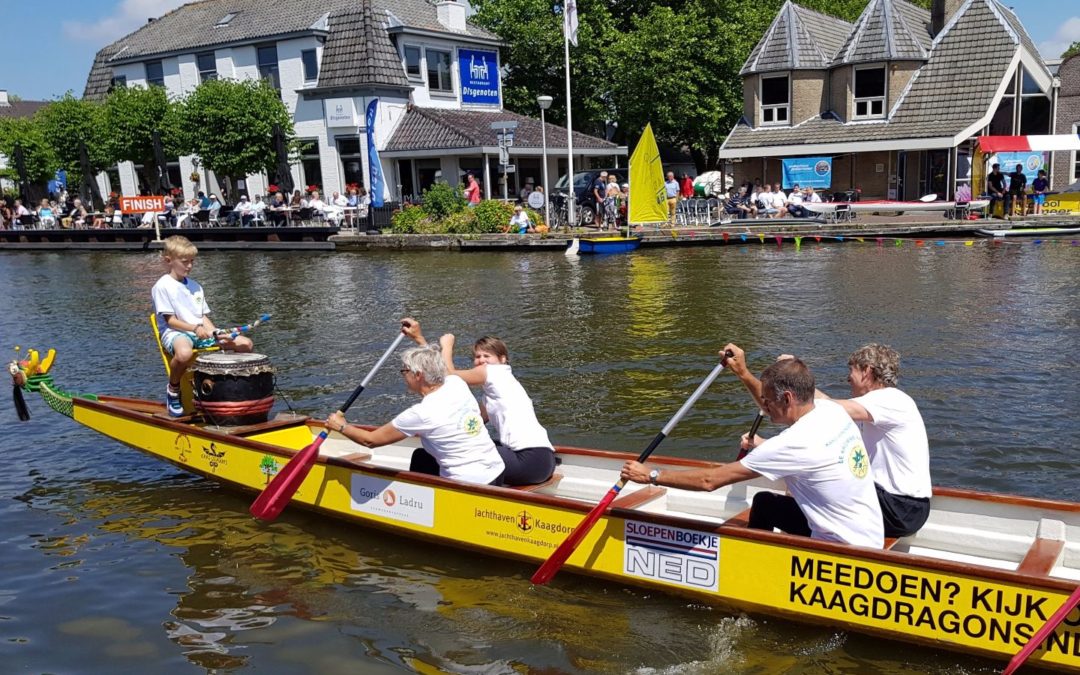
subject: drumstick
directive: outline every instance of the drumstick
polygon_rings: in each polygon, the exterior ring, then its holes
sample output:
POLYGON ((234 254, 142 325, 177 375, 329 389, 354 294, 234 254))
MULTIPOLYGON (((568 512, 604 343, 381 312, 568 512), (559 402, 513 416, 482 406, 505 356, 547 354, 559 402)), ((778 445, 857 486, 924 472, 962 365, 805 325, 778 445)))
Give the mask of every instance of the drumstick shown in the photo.
POLYGON ((234 339, 242 333, 247 332, 270 320, 271 316, 270 314, 264 314, 252 323, 229 329, 218 328, 214 332, 215 337, 219 336, 225 333, 229 333, 229 339, 234 339))

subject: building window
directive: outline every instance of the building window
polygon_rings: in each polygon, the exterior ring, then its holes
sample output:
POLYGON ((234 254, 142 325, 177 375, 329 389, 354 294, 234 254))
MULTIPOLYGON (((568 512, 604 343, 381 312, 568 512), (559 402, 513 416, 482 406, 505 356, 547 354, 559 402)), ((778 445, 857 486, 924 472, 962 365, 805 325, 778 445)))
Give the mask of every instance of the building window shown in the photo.
POLYGON ((361 142, 358 137, 344 138, 338 137, 336 141, 343 172, 344 183, 346 186, 354 183, 361 186, 365 186, 363 167, 363 159, 361 142))
POLYGON ((257 64, 261 78, 267 81, 274 88, 281 91, 277 50, 275 45, 257 47, 257 64))
POLYGON ((196 55, 197 65, 199 73, 200 83, 217 79, 216 58, 214 52, 207 52, 196 55))
POLYGON ((317 140, 302 140, 300 143, 300 156, 303 176, 304 186, 317 186, 321 187, 322 183, 321 168, 319 149, 317 140))
MULTIPOLYGON (((1080 180, 1080 151, 1073 150, 1072 153, 1072 175, 1071 180, 1073 181, 1080 180)), ((1080 124, 1073 124, 1072 129, 1074 135, 1080 136, 1080 124)))
POLYGON ((233 19, 237 16, 239 12, 231 12, 224 15, 215 25, 215 27, 225 27, 229 25, 233 19))
POLYGON ((146 77, 147 84, 153 86, 160 86, 164 87, 165 83, 163 71, 163 66, 161 61, 154 61, 145 63, 146 77))
POLYGON ((885 114, 886 86, 886 71, 884 66, 874 66, 870 67, 856 67, 854 74, 854 119, 866 119, 883 118, 885 114))
POLYGON ((404 57, 406 73, 409 78, 422 81, 423 77, 421 69, 421 48, 416 46, 406 45, 404 48, 404 57))
POLYGON ((427 49, 426 53, 429 90, 439 92, 453 92, 450 64, 451 58, 450 52, 432 49, 427 49))
POLYGON ((110 85, 108 91, 111 92, 115 89, 120 88, 126 87, 126 76, 122 75, 118 75, 111 78, 110 85))
POLYGON ((305 82, 312 82, 318 80, 318 63, 316 50, 312 49, 310 50, 305 50, 301 52, 301 57, 305 82))
POLYGON ((788 75, 761 77, 762 125, 778 125, 790 123, 790 101, 789 80, 788 75))
POLYGON ((1019 131, 1020 135, 1044 135, 1050 133, 1051 123, 1051 101, 1049 96, 1042 90, 1026 68, 1021 67, 1021 87, 1019 131))

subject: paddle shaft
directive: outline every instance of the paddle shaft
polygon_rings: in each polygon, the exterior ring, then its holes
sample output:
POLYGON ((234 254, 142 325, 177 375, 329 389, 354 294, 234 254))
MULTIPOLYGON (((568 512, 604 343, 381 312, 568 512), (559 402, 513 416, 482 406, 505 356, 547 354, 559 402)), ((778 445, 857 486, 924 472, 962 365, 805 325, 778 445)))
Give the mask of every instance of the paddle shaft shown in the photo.
POLYGON ((226 333, 229 333, 229 338, 234 339, 244 332, 252 330, 261 324, 270 321, 271 315, 269 314, 264 314, 252 323, 230 329, 218 329, 215 331, 215 335, 226 333))
MULTIPOLYGON (((756 434, 764 418, 764 414, 760 409, 755 418, 751 428, 748 434, 748 439, 751 443, 753 438, 756 434)), ((737 462, 750 453, 750 449, 744 450, 740 448, 740 451, 737 458, 737 462)))
POLYGON ((1078 586, 1063 604, 1046 622, 1011 660, 1003 671, 1003 675, 1012 675, 1045 640, 1080 602, 1080 586, 1078 586))
MULTIPOLYGON (((248 511, 257 518, 269 521, 275 519, 284 509, 303 482, 318 458, 320 447, 329 435, 329 429, 323 429, 314 441, 294 456, 269 483, 248 511)), ((346 411, 356 400, 377 372, 400 344, 405 336, 400 332, 394 341, 370 370, 359 386, 355 389, 341 408, 342 412, 346 411)))
MULTIPOLYGON (((550 581, 587 535, 625 485, 627 481, 620 479, 604 496, 579 525, 534 574, 531 579, 532 584, 543 585, 550 581)), ((675 427, 686 413, 720 374, 726 364, 726 360, 722 360, 712 371, 638 457, 638 463, 644 463, 652 453, 675 427)))

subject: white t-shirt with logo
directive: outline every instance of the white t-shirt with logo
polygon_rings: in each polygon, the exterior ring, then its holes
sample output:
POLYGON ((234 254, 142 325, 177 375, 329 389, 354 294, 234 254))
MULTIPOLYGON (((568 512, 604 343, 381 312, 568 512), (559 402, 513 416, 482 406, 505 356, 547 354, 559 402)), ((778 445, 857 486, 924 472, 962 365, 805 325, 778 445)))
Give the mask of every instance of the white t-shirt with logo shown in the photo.
POLYGON ((483 387, 485 407, 500 443, 508 448, 516 450, 541 447, 552 447, 546 431, 537 419, 532 401, 520 383, 513 375, 510 364, 490 364, 486 366, 487 377, 483 387))
POLYGON ((164 343, 171 332, 179 332, 169 328, 163 315, 173 315, 184 323, 201 324, 203 316, 210 313, 203 289, 200 284, 189 277, 180 282, 167 273, 159 279, 152 288, 152 297, 158 329, 164 343))
POLYGON ((852 400, 862 405, 872 417, 873 422, 858 422, 864 443, 870 456, 875 481, 889 493, 919 498, 928 498, 932 496, 928 440, 923 420, 915 402, 909 395, 894 387, 887 387, 869 392, 852 400))
POLYGON ((778 435, 765 441, 740 461, 746 467, 771 480, 785 479, 788 489, 809 522, 813 538, 881 549, 884 542, 882 515, 875 488, 871 464, 858 430, 844 409, 837 403, 825 400, 816 400, 814 409, 778 435))
POLYGON ((458 376, 448 375, 441 387, 425 396, 423 400, 397 415, 391 423, 397 430, 409 436, 419 436, 425 450, 435 458, 439 465, 442 477, 469 483, 488 484, 504 471, 505 466, 488 433, 481 416, 479 407, 467 384, 458 376))

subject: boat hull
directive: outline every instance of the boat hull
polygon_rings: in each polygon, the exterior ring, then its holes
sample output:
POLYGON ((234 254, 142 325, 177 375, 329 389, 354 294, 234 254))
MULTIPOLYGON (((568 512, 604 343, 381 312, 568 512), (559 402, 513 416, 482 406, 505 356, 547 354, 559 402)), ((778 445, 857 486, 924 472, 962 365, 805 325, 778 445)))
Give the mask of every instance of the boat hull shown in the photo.
POLYGON ((1009 237, 1033 237, 1060 236, 1076 234, 1080 234, 1080 227, 1036 227, 1032 228, 1024 227, 1019 228, 999 229, 982 228, 976 230, 976 233, 982 236, 998 238, 1009 237))
MULTIPOLYGON (((872 550, 747 529, 739 517, 696 519, 649 511, 647 506, 665 495, 665 489, 630 484, 567 562, 565 570, 686 596, 703 603, 779 616, 999 658, 1012 656, 1067 597, 1073 585, 1061 579, 1042 578, 888 551, 872 550)), ((365 450, 334 433, 324 445, 326 449, 294 497, 293 504, 366 526, 539 565, 566 539, 611 483, 595 482, 578 500, 537 491, 469 485, 403 471, 414 443, 391 448, 377 466, 365 450)), ((73 419, 95 431, 183 468, 240 489, 257 492, 323 427, 304 418, 248 434, 233 434, 174 421, 151 413, 159 404, 103 397, 98 401, 75 399, 73 419)), ((1032 658, 1042 665, 1080 673, 1080 613, 1077 609, 1032 658)), ((561 471, 567 484, 599 466, 616 467, 632 455, 563 448, 561 471)), ((736 511, 748 504, 750 494, 733 490, 726 497, 736 511)), ((676 458, 653 458, 667 467, 704 464, 676 458)), ((1044 510, 1056 502, 1026 500, 1044 510)))
POLYGON ((637 249, 642 241, 642 237, 594 237, 590 238, 580 238, 578 254, 582 255, 593 254, 608 254, 629 252, 637 249))

